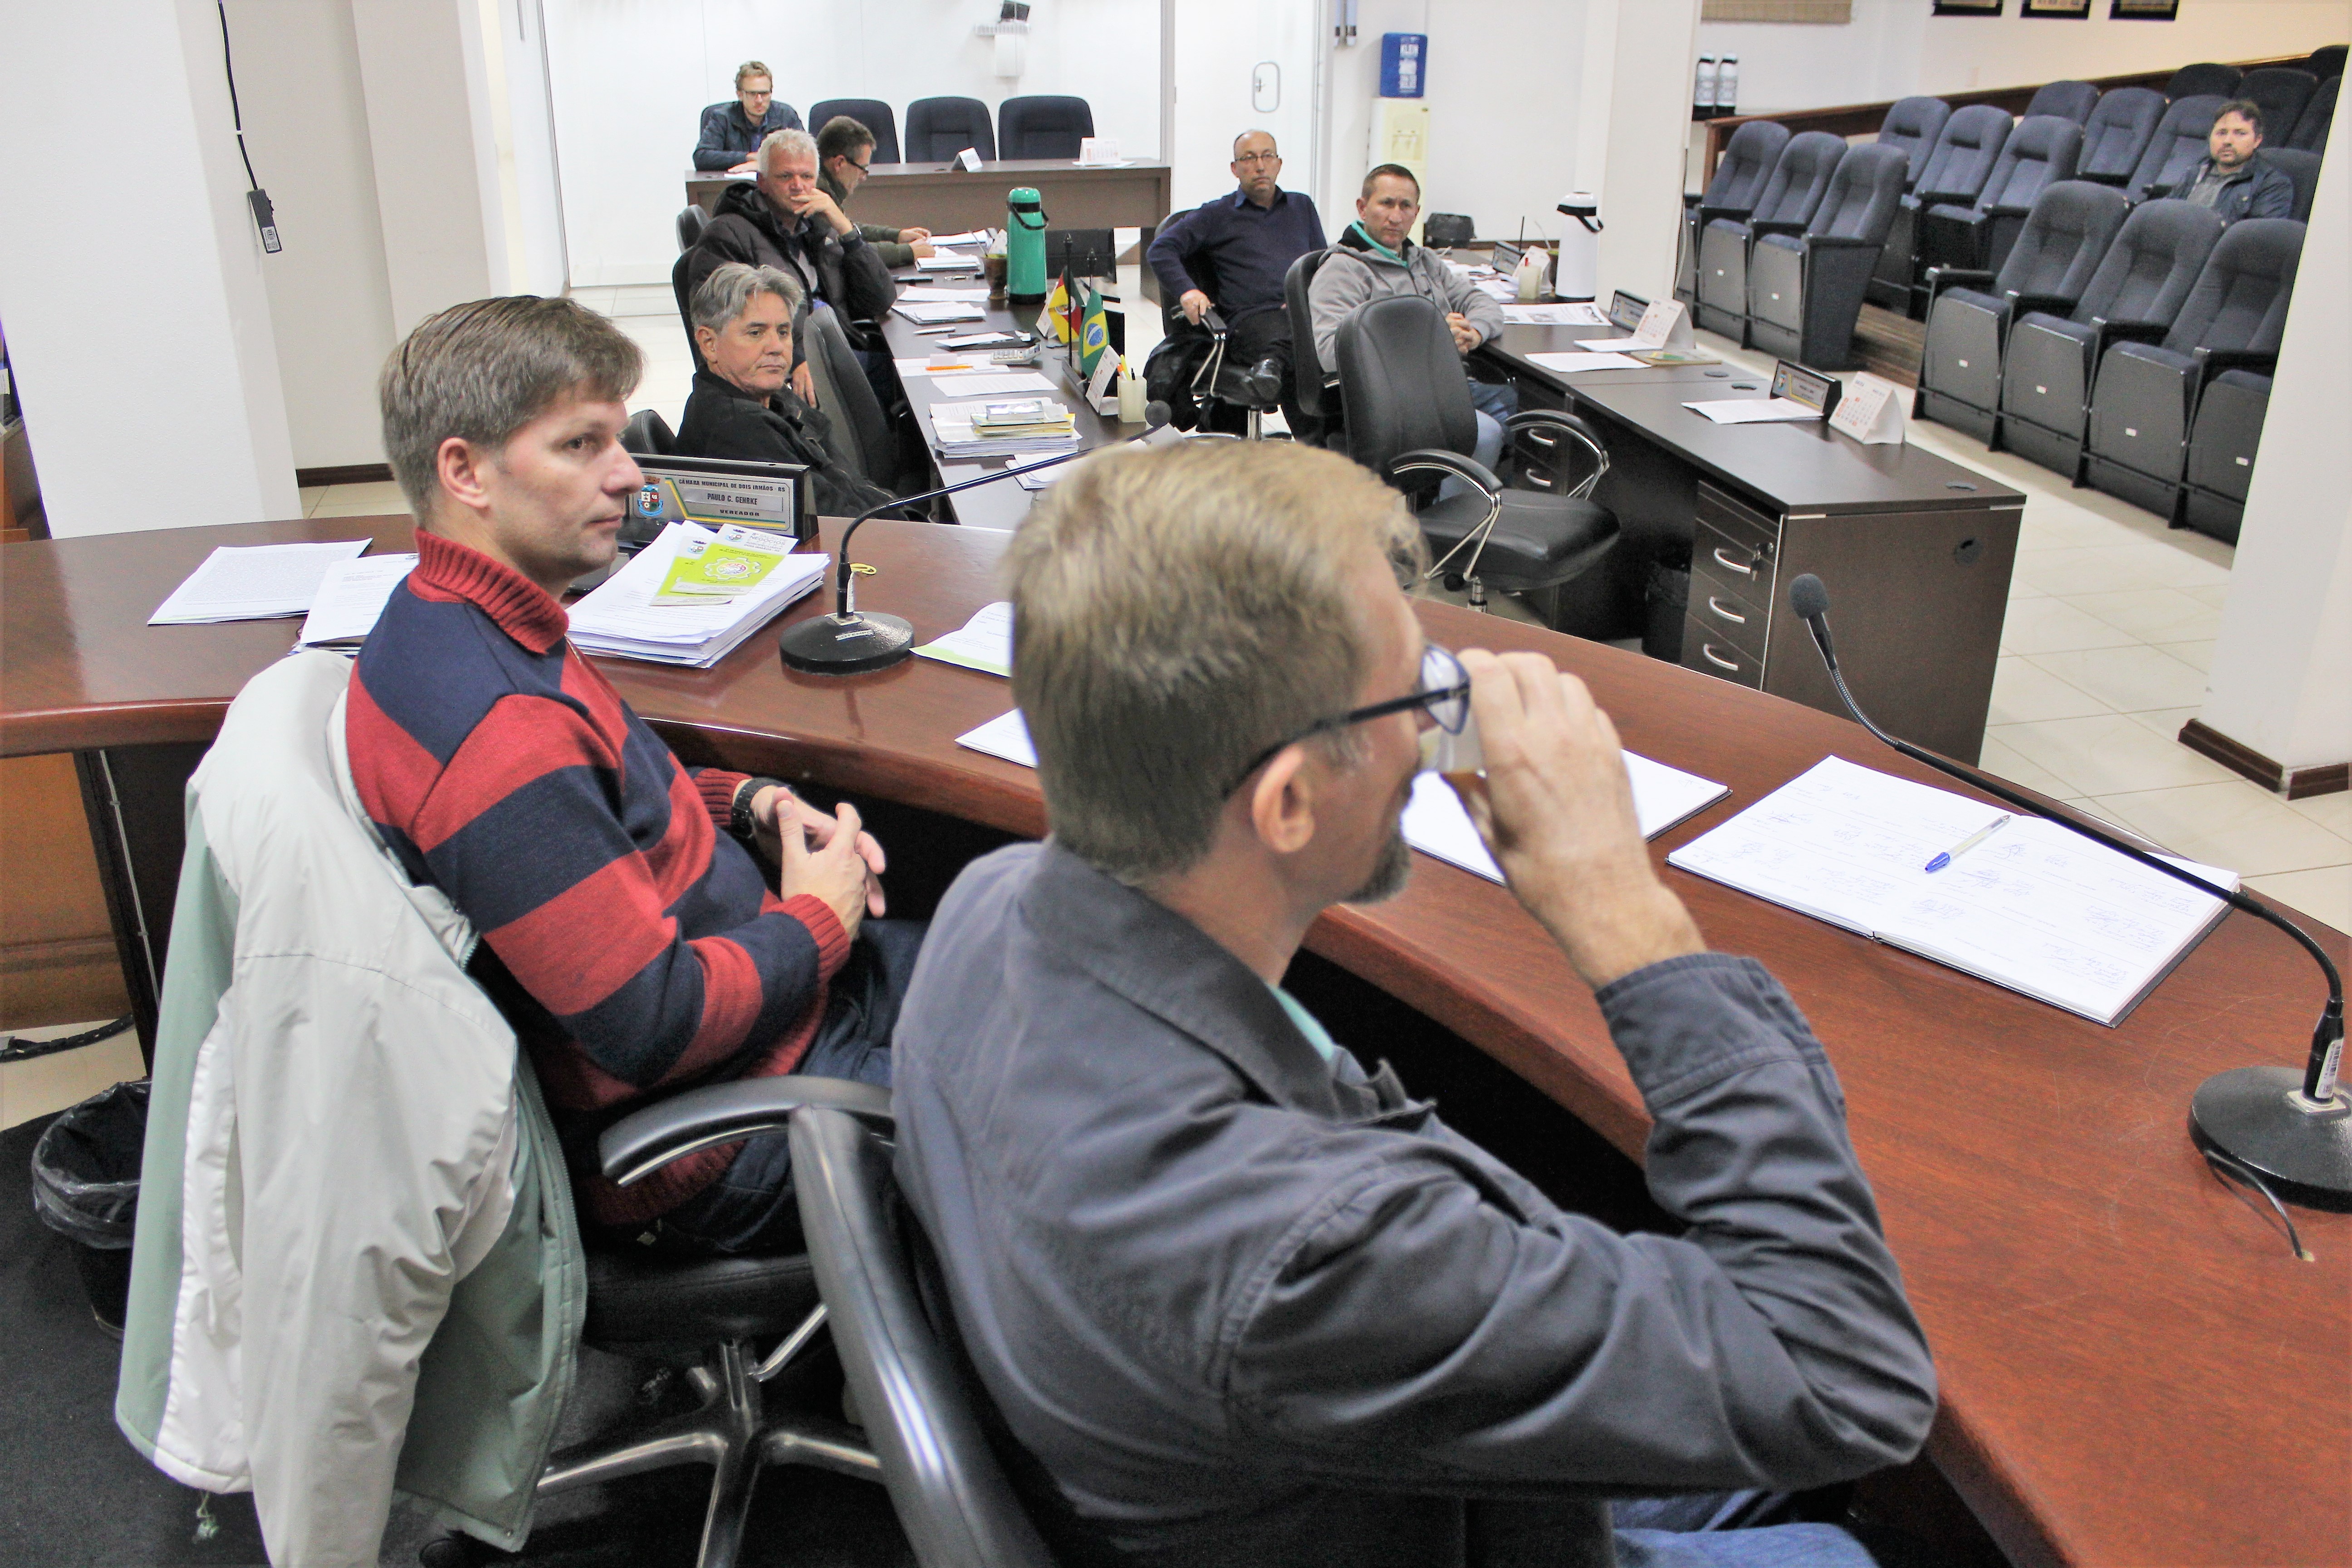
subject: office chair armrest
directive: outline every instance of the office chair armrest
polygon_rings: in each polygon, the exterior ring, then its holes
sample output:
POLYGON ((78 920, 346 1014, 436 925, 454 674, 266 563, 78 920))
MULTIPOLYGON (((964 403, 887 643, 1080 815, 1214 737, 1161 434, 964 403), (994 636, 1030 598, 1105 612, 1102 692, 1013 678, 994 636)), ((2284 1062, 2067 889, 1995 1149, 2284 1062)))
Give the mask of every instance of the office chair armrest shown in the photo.
POLYGON ((2144 321, 2115 321, 2097 319, 2093 321, 2094 338, 2092 346, 2095 363, 2103 357, 2106 349, 2116 343, 2126 342, 2160 343, 2169 330, 2168 323, 2144 321))
POLYGON ((711 1146, 787 1128, 792 1112, 805 1105, 820 1105, 842 1110, 887 1131, 893 1126, 888 1090, 842 1079, 791 1075, 736 1080, 693 1089, 633 1112, 606 1129, 598 1139, 599 1167, 607 1177, 625 1186, 679 1157, 711 1146))
POLYGON ((1437 471, 1463 479, 1483 492, 1490 507, 1497 506, 1505 486, 1490 470, 1470 458, 1444 449, 1424 448, 1405 451, 1391 458, 1381 469, 1382 479, 1392 480, 1404 474, 1418 471, 1437 471))
POLYGON ((1930 304, 1946 288, 1966 286, 1984 289, 1995 281, 1996 274, 1990 270, 1946 266, 1937 266, 1927 269, 1924 281, 1928 292, 1930 304))
POLYGON ((1981 207, 1978 212, 1980 219, 2006 216, 2022 217, 2030 216, 2031 205, 2001 203, 1981 207))
POLYGON ((2221 372, 2232 369, 2252 370, 2267 374, 2275 374, 2277 351, 2225 350, 2200 347, 2191 351, 2196 368, 2195 382, 2199 392, 2221 372))
POLYGON ((2062 318, 2070 317, 2079 301, 2074 298, 2046 294, 2021 293, 2010 297, 2007 301, 2011 319, 2016 320, 2032 313, 2042 313, 2062 318))
MULTIPOLYGON (((1595 460, 1594 471, 1566 494, 1574 499, 1584 499, 1609 470, 1611 458, 1606 447, 1592 426, 1582 418, 1558 410, 1538 408, 1518 411, 1503 421, 1506 442, 1514 441, 1520 434, 1549 430, 1573 437, 1591 451, 1595 460)), ((1547 440, 1541 435, 1530 435, 1531 443, 1542 447, 1557 447, 1557 439, 1547 440)))

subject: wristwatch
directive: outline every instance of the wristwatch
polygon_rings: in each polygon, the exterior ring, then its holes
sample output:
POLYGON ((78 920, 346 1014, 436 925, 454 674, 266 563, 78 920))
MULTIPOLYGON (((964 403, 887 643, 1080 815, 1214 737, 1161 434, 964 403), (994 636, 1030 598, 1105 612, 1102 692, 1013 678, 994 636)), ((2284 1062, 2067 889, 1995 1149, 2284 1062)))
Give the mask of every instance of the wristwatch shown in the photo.
POLYGON ((756 836, 756 826, 751 805, 762 790, 771 786, 790 790, 781 780, 762 775, 755 775, 746 779, 738 788, 732 798, 727 831, 733 837, 745 842, 752 841, 756 836))

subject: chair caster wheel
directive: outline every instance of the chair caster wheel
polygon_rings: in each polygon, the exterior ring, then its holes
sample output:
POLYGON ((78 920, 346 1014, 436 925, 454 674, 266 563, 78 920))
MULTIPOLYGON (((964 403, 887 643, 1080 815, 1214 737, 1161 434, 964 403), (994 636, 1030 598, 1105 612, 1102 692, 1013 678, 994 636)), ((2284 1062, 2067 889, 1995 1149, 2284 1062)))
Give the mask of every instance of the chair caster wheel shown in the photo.
POLYGON ((1467 586, 1467 580, 1463 574, 1450 572, 1444 574, 1441 579, 1442 585, 1449 594, 1461 592, 1467 586))
POLYGON ((419 1551, 420 1568, 487 1568, 490 1564, 512 1560, 509 1555, 462 1533, 454 1532, 426 1542, 419 1551))

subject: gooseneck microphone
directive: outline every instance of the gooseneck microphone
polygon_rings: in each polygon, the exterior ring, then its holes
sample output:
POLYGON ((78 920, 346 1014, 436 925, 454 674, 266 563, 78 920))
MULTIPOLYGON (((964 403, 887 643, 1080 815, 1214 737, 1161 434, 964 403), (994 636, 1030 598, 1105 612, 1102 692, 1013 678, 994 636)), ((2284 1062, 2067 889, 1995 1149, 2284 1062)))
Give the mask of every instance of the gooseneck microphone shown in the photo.
MULTIPOLYGON (((784 663, 793 668, 816 674, 850 675, 887 668, 912 653, 913 627, 904 617, 856 608, 856 578, 874 569, 851 561, 849 543, 863 522, 885 510, 921 503, 996 481, 1066 463, 1109 448, 1097 447, 1079 448, 1021 466, 994 470, 929 491, 880 503, 858 515, 845 531, 835 553, 836 612, 799 622, 781 634, 778 649, 784 663)), ((1170 424, 1171 409, 1165 402, 1154 400, 1146 406, 1145 433, 1121 445, 1161 445, 1183 439, 1170 424)))
POLYGON ((2060 816, 1990 776, 1898 739, 1881 729, 1854 701, 1839 667, 1827 619, 1829 595, 1818 576, 1806 573, 1790 583, 1788 605, 1807 625, 1844 708, 1874 736, 1904 755, 1990 794, 2008 805, 2059 825, 2276 927, 2297 942, 2320 966, 2329 989, 2302 1073, 2282 1067, 2244 1068, 2218 1073, 2200 1085, 2192 1100, 2189 1126, 2198 1146, 2254 1173, 2276 1196, 2308 1206, 2339 1212, 2352 1211, 2352 1096, 2338 1091, 2338 1074, 2344 1037, 2342 975, 2325 950, 2298 926, 2242 890, 2225 891, 2095 826, 2060 816))

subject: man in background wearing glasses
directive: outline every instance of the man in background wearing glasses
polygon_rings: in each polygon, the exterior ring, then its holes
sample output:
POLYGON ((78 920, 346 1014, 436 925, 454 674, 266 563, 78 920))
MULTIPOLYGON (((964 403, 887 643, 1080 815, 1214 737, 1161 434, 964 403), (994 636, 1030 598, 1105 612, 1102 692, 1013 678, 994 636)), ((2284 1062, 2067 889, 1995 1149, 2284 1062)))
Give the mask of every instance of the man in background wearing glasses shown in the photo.
MULTIPOLYGON (((877 144, 874 133, 862 122, 845 114, 835 116, 818 130, 816 140, 820 168, 818 188, 845 212, 853 195, 868 174, 877 144)), ((885 268, 911 267, 917 259, 935 255, 928 228, 859 224, 859 230, 873 246, 885 268)))
POLYGON ((749 172, 752 168, 753 155, 767 135, 778 130, 802 130, 803 121, 793 106, 773 100, 772 73, 762 61, 748 60, 735 73, 736 99, 708 106, 701 113, 693 165, 698 171, 749 172))
MULTIPOLYGON (((1161 228, 1146 252, 1166 299, 1175 300, 1187 322, 1197 327, 1213 307, 1228 327, 1227 363, 1252 369, 1270 361, 1280 379, 1280 403, 1295 437, 1312 439, 1309 419, 1297 406, 1292 358, 1293 327, 1286 307, 1283 279, 1297 257, 1325 248, 1324 231, 1310 196, 1278 187, 1282 161, 1271 134, 1253 130, 1235 138, 1230 168, 1238 184, 1234 192, 1182 215, 1161 228)), ((1238 434, 1246 427, 1244 411, 1219 404, 1211 416, 1211 426, 1238 434)))
POLYGON ((1064 1560, 1162 1564, 1868 1564, 1855 1539, 1822 1523, 1749 1530, 1793 1489, 1822 1487, 1910 1458, 1935 1413, 1934 1371, 1846 1135, 1837 1079, 1792 1002, 1755 962, 1713 953, 1647 856, 1613 729, 1580 685, 1538 657, 1428 647, 1399 581, 1422 547, 1396 495, 1335 454, 1224 441, 1090 461, 1047 492, 1012 544, 1015 694, 1033 737, 1054 837, 975 861, 940 904, 896 1034, 898 1179, 941 1258, 954 1321, 992 1403, 1037 1468, 1015 1481, 1064 1560), (1330 905, 1394 895, 1412 868, 1399 826, 1428 734, 1475 716, 1486 776, 1458 785, 1519 900, 1590 986, 1654 1120, 1646 1181, 1685 1234, 1622 1236, 1564 1211, 1337 1042, 1280 984, 1310 924, 1330 905))

